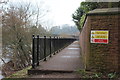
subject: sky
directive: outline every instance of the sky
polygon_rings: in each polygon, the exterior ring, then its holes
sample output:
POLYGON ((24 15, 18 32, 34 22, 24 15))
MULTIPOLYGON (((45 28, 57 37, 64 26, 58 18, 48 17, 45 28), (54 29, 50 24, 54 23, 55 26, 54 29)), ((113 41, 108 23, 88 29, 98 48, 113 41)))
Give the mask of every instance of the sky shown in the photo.
POLYGON ((74 22, 72 20, 72 13, 76 12, 75 11, 80 5, 81 0, 48 0, 44 3, 49 7, 50 11, 50 14, 47 16, 52 19, 53 19, 55 25, 67 24, 74 25, 74 22))
POLYGON ((38 5, 38 6, 43 8, 43 9, 48 11, 42 19, 44 20, 40 23, 44 26, 46 26, 46 28, 51 28, 53 26, 59 26, 64 24, 75 25, 73 21, 72 20, 72 15, 75 11, 80 5, 80 2, 85 0, 9 0, 9 2, 16 3, 21 2, 19 3, 23 2, 27 2, 27 3, 29 2, 33 5, 38 5))

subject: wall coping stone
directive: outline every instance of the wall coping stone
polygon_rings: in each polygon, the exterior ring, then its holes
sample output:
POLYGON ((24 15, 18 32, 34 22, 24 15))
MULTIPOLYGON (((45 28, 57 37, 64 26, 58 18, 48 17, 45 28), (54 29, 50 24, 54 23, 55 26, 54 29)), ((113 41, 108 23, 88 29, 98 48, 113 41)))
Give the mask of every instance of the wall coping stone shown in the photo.
POLYGON ((87 16, 94 15, 110 15, 114 14, 112 15, 116 14, 120 14, 120 8, 103 8, 101 9, 95 9, 93 10, 88 12, 87 15, 87 16))

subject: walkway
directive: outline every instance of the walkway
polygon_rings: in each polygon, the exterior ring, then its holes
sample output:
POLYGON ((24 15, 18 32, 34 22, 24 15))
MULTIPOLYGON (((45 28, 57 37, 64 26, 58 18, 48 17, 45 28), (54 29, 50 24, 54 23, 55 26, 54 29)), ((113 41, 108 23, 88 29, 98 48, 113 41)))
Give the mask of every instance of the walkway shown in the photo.
POLYGON ((36 74, 37 72, 37 74, 41 73, 52 72, 73 72, 77 70, 85 68, 83 66, 83 64, 81 58, 79 45, 78 41, 76 41, 74 42, 64 49, 58 53, 48 60, 46 61, 40 62, 40 66, 38 67, 34 70, 30 70, 29 73, 29 74, 33 73, 31 74, 36 74))

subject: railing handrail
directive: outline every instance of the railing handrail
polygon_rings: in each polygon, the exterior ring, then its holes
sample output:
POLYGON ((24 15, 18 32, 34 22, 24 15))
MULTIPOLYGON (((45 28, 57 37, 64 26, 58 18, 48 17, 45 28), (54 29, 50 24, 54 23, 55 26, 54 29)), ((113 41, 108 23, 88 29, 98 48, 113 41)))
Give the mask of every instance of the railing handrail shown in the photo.
MULTIPOLYGON (((76 38, 66 37, 55 37, 50 36, 48 37, 47 35, 46 39, 49 39, 51 37, 51 39, 55 39, 53 38, 57 39, 55 38, 64 39, 74 39, 76 38)), ((41 38, 45 38, 43 37, 38 37, 41 38)), ((34 37, 37 38, 37 36, 34 37)))

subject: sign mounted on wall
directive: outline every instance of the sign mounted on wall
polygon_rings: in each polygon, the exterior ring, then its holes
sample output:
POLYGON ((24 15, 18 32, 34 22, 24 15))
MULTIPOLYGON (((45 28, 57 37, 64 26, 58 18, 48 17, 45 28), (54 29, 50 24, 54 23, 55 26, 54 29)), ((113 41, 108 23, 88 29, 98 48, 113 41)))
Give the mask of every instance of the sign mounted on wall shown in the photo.
POLYGON ((109 31, 105 30, 91 30, 91 43, 101 43, 108 44, 109 31))

